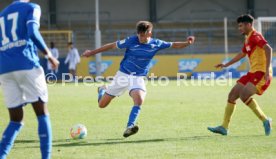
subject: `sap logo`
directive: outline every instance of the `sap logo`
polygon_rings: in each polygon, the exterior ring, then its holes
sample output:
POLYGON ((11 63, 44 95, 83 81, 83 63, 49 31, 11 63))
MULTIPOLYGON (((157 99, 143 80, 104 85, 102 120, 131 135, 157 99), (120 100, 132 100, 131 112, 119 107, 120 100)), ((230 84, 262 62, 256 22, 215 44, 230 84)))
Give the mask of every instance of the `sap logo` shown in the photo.
POLYGON ((152 59, 149 65, 149 69, 150 69, 155 66, 158 61, 156 59, 152 59))
POLYGON ((201 59, 180 59, 178 65, 178 71, 181 72, 193 72, 194 69, 198 66, 201 61, 201 59))
MULTIPOLYGON (((101 66, 101 71, 100 71, 102 75, 109 67, 110 67, 113 62, 111 61, 102 61, 101 66)), ((93 75, 97 74, 96 73, 96 63, 94 62, 90 62, 89 65, 89 73, 93 75)))
MULTIPOLYGON (((237 70, 239 66, 240 67, 245 61, 245 59, 241 59, 241 60, 237 62, 234 64, 233 64, 227 68, 224 69, 227 69, 232 70, 230 69, 235 70, 237 70)), ((224 64, 230 61, 231 59, 232 58, 228 58, 224 59, 222 63, 224 63, 224 64)))
POLYGON ((275 68, 276 68, 276 57, 273 57, 272 62, 272 67, 275 68))

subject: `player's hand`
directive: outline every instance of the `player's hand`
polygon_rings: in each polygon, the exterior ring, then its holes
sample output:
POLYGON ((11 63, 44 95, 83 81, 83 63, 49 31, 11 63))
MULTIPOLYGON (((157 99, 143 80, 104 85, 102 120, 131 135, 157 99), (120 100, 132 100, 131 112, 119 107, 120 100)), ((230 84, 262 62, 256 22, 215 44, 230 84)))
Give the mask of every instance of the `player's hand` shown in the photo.
POLYGON ((51 56, 51 57, 48 58, 48 59, 52 66, 52 70, 53 68, 54 70, 58 68, 59 64, 59 61, 55 58, 51 56))
POLYGON ((189 36, 187 39, 187 40, 189 44, 193 44, 195 41, 195 37, 193 36, 189 36))
POLYGON ((92 51, 90 50, 85 50, 81 56, 86 57, 90 57, 92 55, 92 51))
POLYGON ((217 68, 221 68, 228 67, 224 64, 218 64, 214 66, 217 68))

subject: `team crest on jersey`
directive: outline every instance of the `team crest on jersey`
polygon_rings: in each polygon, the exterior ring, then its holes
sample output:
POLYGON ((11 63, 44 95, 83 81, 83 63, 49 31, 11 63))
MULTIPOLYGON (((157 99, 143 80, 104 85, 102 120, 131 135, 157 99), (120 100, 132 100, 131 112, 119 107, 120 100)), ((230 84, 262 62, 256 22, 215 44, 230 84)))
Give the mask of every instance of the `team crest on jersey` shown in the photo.
POLYGON ((155 48, 156 45, 155 44, 151 44, 151 47, 152 49, 155 48))
POLYGON ((249 52, 251 51, 251 48, 248 44, 246 47, 246 51, 249 52))

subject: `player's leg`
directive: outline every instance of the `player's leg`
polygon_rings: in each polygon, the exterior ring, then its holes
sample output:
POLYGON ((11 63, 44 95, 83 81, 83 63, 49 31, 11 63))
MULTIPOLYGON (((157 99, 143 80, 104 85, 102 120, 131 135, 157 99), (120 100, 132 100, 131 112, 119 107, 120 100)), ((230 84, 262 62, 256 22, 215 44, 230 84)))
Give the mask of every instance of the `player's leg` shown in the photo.
POLYGON ((236 105, 236 101, 239 97, 240 92, 243 88, 244 87, 241 83, 237 83, 232 89, 229 94, 228 96, 228 100, 227 104, 225 108, 224 116, 222 125, 221 126, 213 127, 208 127, 208 130, 212 131, 210 132, 218 133, 223 135, 227 135, 228 134, 228 130, 231 119, 233 114, 235 110, 236 105))
POLYGON ((52 132, 51 123, 47 106, 46 105, 43 101, 39 100, 39 101, 32 103, 32 105, 38 120, 38 132, 40 140, 40 147, 41 151, 42 159, 50 159, 51 157, 52 139, 52 132))
POLYGON ((113 98, 114 100, 115 96, 111 95, 107 93, 106 94, 107 88, 104 84, 103 86, 99 87, 98 88, 98 104, 100 108, 104 108, 108 106, 112 100, 113 98))
POLYGON ((270 135, 271 131, 271 119, 267 117, 260 107, 256 100, 252 98, 253 95, 258 93, 259 92, 257 88, 254 83, 249 82, 240 93, 240 98, 254 113, 263 123, 265 129, 265 133, 266 135, 270 135))
POLYGON ((144 90, 136 89, 137 90, 133 90, 130 92, 130 96, 132 97, 134 104, 129 115, 129 118, 127 123, 127 127, 123 135, 124 137, 128 137, 137 133, 139 129, 138 125, 136 125, 137 120, 139 116, 141 108, 141 106, 143 103, 145 99, 146 93, 144 90))
POLYGON ((40 141, 40 147, 41 151, 42 159, 50 159, 51 155, 52 143, 52 134, 51 123, 48 110, 46 104, 44 104, 48 102, 48 93, 47 86, 43 69, 40 67, 41 68, 36 68, 31 70, 25 71, 21 71, 22 74, 19 74, 21 82, 25 85, 22 89, 24 93, 26 101, 33 104, 32 105, 34 110, 36 114, 38 122, 38 134, 40 141))
POLYGON ((58 68, 53 71, 55 72, 53 73, 58 74, 58 68))
POLYGON ((72 76, 73 82, 75 78, 75 73, 74 69, 69 69, 69 72, 72 76))
POLYGON ((22 107, 18 107, 20 108, 15 108, 9 109, 10 121, 8 125, 3 134, 3 136, 0 143, 0 159, 5 159, 8 154, 10 151, 17 136, 23 126, 23 111, 22 107))
POLYGON ((248 107, 252 109, 252 110, 258 117, 261 121, 265 121, 267 117, 266 116, 260 108, 255 99, 252 98, 253 95, 257 93, 257 89, 255 85, 250 82, 249 82, 240 93, 240 99, 248 106, 250 106, 248 107))
POLYGON ((146 93, 144 90, 136 89, 137 90, 132 90, 130 93, 130 95, 132 98, 134 105, 132 108, 127 125, 127 127, 130 127, 135 125, 140 112, 141 107, 145 99, 146 93))
POLYGON ((76 76, 75 78, 76 74, 76 70, 75 72, 76 68, 76 65, 72 64, 69 64, 69 72, 72 76, 72 81, 75 81, 76 76))
POLYGON ((76 70, 75 69, 71 70, 71 71, 74 78, 75 79, 76 74, 76 70))
POLYGON ((23 126, 23 111, 22 106, 25 104, 22 104, 22 93, 18 85, 14 79, 13 81, 13 77, 12 73, 5 75, 1 75, 0 78, 1 87, 3 91, 5 102, 8 108, 10 119, 10 121, 3 134, 3 136, 1 140, 0 141, 0 159, 5 159, 8 154, 9 153, 18 134, 23 126))
POLYGON ((134 105, 131 110, 129 116, 129 118, 127 124, 127 128, 122 136, 127 137, 134 134, 138 132, 139 128, 136 124, 136 122, 139 116, 141 108, 141 106, 143 103, 145 99, 146 95, 146 90, 145 83, 143 77, 131 77, 131 84, 129 93, 133 101, 134 105))
POLYGON ((22 107, 18 107, 20 108, 15 108, 9 109, 10 121, 8 125, 3 134, 3 136, 0 143, 0 159, 5 159, 8 154, 10 151, 17 136, 23 126, 23 111, 22 107))
POLYGON ((113 99, 117 96, 119 96, 121 95, 127 90, 128 86, 128 75, 123 73, 119 71, 118 71, 114 77, 113 81, 106 87, 105 85, 102 86, 98 88, 98 100, 99 106, 100 108, 104 108, 108 106, 113 99))
POLYGON ((100 108, 104 108, 108 106, 110 103, 115 97, 115 96, 110 95, 106 93, 99 93, 98 102, 98 104, 100 108))
POLYGON ((222 126, 226 129, 230 128, 229 127, 229 126, 231 119, 236 107, 236 102, 238 98, 239 100, 239 95, 244 86, 243 84, 239 83, 237 83, 232 89, 229 94, 228 97, 227 106, 226 104, 225 110, 222 126))

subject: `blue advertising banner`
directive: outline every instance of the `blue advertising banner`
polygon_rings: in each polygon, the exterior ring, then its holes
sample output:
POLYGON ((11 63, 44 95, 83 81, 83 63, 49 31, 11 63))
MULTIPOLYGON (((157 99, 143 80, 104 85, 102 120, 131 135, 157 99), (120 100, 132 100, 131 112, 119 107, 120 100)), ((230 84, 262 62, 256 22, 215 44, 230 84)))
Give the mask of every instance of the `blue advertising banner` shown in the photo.
POLYGON ((273 69, 273 76, 276 76, 276 57, 273 57, 272 65, 273 69))
MULTIPOLYGON (((239 78, 247 73, 246 71, 241 71, 237 70, 245 61, 247 59, 241 59, 241 60, 234 64, 220 71, 208 72, 193 72, 192 77, 192 78, 197 79, 202 79, 210 78, 214 79, 223 77, 224 78, 239 78)), ((224 63, 224 64, 230 61, 232 59, 230 58, 225 58, 222 63, 224 63)))
MULTIPOLYGON (((102 74, 110 67, 113 62, 111 61, 102 61, 101 66, 101 74, 102 74)), ((89 63, 89 73, 93 75, 97 74, 96 73, 96 62, 92 61, 89 63)))
POLYGON ((211 79, 224 78, 239 78, 247 73, 246 71, 240 71, 232 72, 228 71, 230 72, 224 71, 217 71, 215 72, 195 72, 193 73, 191 78, 198 79, 209 79, 207 78, 211 79))
POLYGON ((201 60, 202 59, 180 59, 178 63, 178 72, 193 72, 194 69, 200 64, 201 60))

